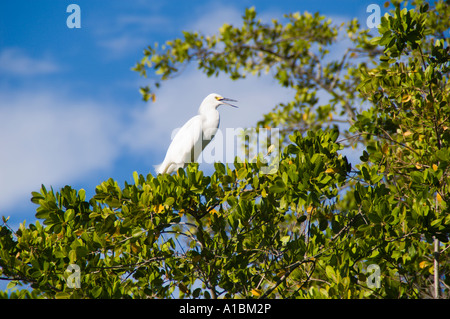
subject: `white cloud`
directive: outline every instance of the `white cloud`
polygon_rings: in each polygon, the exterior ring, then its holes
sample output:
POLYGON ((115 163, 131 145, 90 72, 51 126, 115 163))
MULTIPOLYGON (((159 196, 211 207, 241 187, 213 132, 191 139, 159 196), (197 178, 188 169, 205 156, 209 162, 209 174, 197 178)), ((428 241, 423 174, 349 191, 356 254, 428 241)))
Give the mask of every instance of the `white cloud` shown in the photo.
POLYGON ((212 2, 200 7, 194 12, 198 17, 191 20, 191 22, 183 28, 186 29, 184 30, 201 32, 205 34, 213 34, 218 33, 219 28, 225 23, 233 25, 238 25, 242 24, 242 17, 243 12, 234 7, 229 5, 224 5, 216 2, 212 2))
POLYGON ((0 53, 0 72, 5 73, 10 75, 29 76, 41 74, 47 74, 57 72, 61 68, 48 58, 47 57, 41 58, 32 57, 28 55, 20 49, 11 47, 3 49, 0 53))
POLYGON ((46 91, 19 90, 15 91, 1 90, 0 98, 0 207, 3 211, 29 198, 30 191, 39 189, 41 184, 50 185, 70 183, 84 178, 92 172, 110 168, 117 156, 118 148, 114 143, 115 137, 119 131, 116 117, 94 102, 77 98, 63 94, 46 91))
MULTIPOLYGON (((238 27, 242 26, 243 17, 244 13, 244 9, 241 9, 228 4, 213 1, 203 6, 199 7, 194 13, 198 16, 183 28, 186 30, 191 31, 197 31, 208 35, 213 34, 217 34, 219 30, 225 23, 238 27)), ((265 11, 259 11, 257 6, 255 7, 257 14, 256 20, 261 20, 262 23, 267 23, 271 24, 272 19, 279 19, 283 18, 283 13, 275 8, 265 11)))
POLYGON ((107 57, 112 58, 119 58, 131 52, 135 52, 140 51, 148 44, 146 38, 127 34, 122 34, 124 35, 113 36, 106 39, 99 40, 98 45, 106 50, 105 52, 107 57))
POLYGON ((98 45, 104 53, 104 56, 114 59, 121 58, 128 55, 135 55, 140 53, 147 46, 153 44, 152 35, 158 34, 160 36, 165 32, 175 29, 173 21, 162 15, 155 13, 153 8, 144 8, 138 13, 128 13, 126 9, 121 10, 116 16, 112 16, 97 18, 92 23, 92 31, 98 45))
POLYGON ((160 30, 170 25, 170 21, 167 17, 159 15, 154 14, 149 12, 149 14, 142 15, 128 14, 122 14, 117 17, 116 21, 116 25, 118 30, 122 30, 126 27, 133 28, 138 31, 143 32, 147 32, 153 30, 160 30))

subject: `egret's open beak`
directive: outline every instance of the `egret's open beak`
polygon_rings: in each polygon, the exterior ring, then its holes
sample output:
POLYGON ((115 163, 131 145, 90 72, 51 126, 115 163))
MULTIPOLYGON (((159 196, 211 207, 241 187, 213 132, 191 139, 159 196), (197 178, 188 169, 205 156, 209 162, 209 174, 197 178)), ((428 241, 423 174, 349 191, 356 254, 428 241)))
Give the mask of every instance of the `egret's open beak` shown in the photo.
POLYGON ((238 101, 231 99, 227 98, 223 98, 219 100, 224 104, 237 108, 239 107, 234 105, 233 105, 229 103, 226 102, 236 102, 238 101))

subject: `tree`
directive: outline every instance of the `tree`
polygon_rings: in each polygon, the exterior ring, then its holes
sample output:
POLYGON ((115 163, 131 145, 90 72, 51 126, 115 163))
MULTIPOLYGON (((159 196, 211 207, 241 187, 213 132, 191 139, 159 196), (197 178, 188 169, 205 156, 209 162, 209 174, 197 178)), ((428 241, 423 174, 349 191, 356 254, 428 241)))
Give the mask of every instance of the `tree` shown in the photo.
MULTIPOLYGON (((277 170, 269 174, 261 174, 264 161, 235 161, 233 165, 215 164, 215 173, 206 177, 194 163, 172 175, 145 176, 133 173, 134 183, 121 186, 111 179, 96 187, 96 196, 86 200, 85 191, 65 186, 58 193, 43 186, 39 192, 32 192, 32 201, 38 205, 35 224, 21 224, 16 232, 8 226, 6 217, 0 229, 0 279, 11 281, 9 287, 31 284, 32 290, 16 289, 9 297, 102 298, 168 298, 172 297, 207 298, 407 298, 448 297, 450 285, 448 243, 450 229, 449 198, 450 133, 449 126, 449 40, 445 34, 449 28, 450 6, 439 0, 431 6, 423 1, 414 1, 409 11, 402 1, 391 1, 393 9, 382 18, 378 37, 374 37, 355 20, 337 27, 320 14, 298 13, 286 15, 287 22, 261 23, 253 7, 245 11, 241 28, 225 24, 214 37, 185 31, 182 38, 145 49, 143 59, 133 68, 145 77, 152 70, 164 81, 179 73, 185 63, 194 63, 210 77, 224 72, 234 80, 269 70, 280 84, 295 91, 295 100, 277 106, 258 123, 258 127, 280 127, 284 143, 277 170), (330 48, 344 32, 352 44, 341 58, 330 61, 330 48), (364 148, 358 164, 352 168, 341 150, 359 145, 364 148), (79 266, 81 290, 67 284, 72 274, 65 270, 73 264, 79 266), (316 95, 321 89, 331 96, 328 105, 320 105, 316 95)), ((154 98, 159 81, 140 89, 145 100, 154 98)))

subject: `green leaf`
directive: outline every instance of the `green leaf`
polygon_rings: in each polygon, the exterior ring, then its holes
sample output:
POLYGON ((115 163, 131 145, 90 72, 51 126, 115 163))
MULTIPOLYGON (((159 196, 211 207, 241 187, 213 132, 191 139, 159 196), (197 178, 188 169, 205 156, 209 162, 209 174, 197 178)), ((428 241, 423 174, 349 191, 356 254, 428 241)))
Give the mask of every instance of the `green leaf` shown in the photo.
POLYGON ((132 236, 135 237, 139 237, 146 233, 146 231, 141 229, 135 229, 134 231, 133 229, 132 236))
POLYGON ((281 241, 283 245, 286 245, 290 240, 290 236, 288 235, 281 237, 281 241))
POLYGON ((79 199, 82 201, 85 201, 86 197, 86 191, 84 189, 80 189, 78 192, 79 199))
POLYGON ((136 186, 140 185, 139 184, 139 176, 137 172, 135 171, 133 171, 133 179, 136 186))
POLYGON ((366 166, 362 166, 361 170, 365 181, 370 183, 371 182, 371 178, 368 168, 366 166))
POLYGON ((70 294, 66 292, 58 292, 55 294, 55 298, 58 299, 68 299, 70 298, 70 294))
POLYGON ((370 40, 370 44, 372 45, 376 45, 380 44, 380 41, 382 37, 374 37, 370 40))
MULTIPOLYGON (((77 246, 75 250, 77 259, 78 258, 84 258, 88 255, 89 251, 85 246, 77 246)), ((70 257, 70 252, 69 254, 69 259, 70 257)))
POLYGON ((248 172, 246 168, 244 167, 243 167, 239 169, 237 173, 237 178, 241 180, 245 179, 247 175, 248 172))
POLYGON ((414 183, 418 184, 422 184, 423 182, 423 173, 418 171, 414 171, 410 173, 411 178, 414 183))
POLYGON ((15 287, 16 287, 17 283, 16 281, 11 281, 7 284, 6 288, 7 290, 12 289, 15 287))
POLYGON ((327 276, 335 282, 337 282, 337 277, 335 272, 333 268, 329 265, 327 265, 325 269, 327 276))
POLYGON ((222 174, 220 175, 224 175, 226 173, 225 166, 224 164, 219 162, 215 162, 214 165, 216 172, 222 174))
POLYGON ((420 13, 424 13, 428 11, 429 9, 429 3, 425 2, 424 4, 420 6, 420 13))
POLYGON ((281 179, 277 179, 274 184, 270 187, 269 188, 269 192, 274 193, 281 193, 285 191, 286 190, 286 186, 282 180, 281 179))
POLYGON ((167 197, 164 203, 165 206, 171 206, 175 201, 176 200, 172 197, 168 197, 168 199, 167 197))
POLYGON ((102 293, 103 289, 101 286, 97 286, 95 287, 91 290, 91 292, 93 297, 95 298, 99 298, 102 293))
POLYGON ((68 209, 64 214, 64 220, 65 222, 69 222, 74 219, 75 215, 75 211, 72 209, 68 209))
POLYGON ((76 259, 77 261, 77 256, 76 251, 77 250, 74 249, 70 250, 68 255, 69 259, 69 263, 71 264, 75 263, 76 259))
POLYGON ((307 216, 305 215, 301 215, 303 216, 300 216, 297 220, 299 224, 305 222, 307 218, 307 216))

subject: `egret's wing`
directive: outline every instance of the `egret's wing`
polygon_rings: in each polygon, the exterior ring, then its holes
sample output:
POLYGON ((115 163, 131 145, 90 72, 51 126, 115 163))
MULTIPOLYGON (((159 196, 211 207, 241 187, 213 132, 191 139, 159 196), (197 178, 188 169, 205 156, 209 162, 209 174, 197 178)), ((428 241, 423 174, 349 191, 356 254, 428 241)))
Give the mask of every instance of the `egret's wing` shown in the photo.
MULTIPOLYGON (((178 131, 170 145, 168 152, 170 152, 172 147, 176 154, 177 155, 173 154, 174 158, 180 159, 182 162, 187 163, 196 160, 202 150, 202 121, 200 116, 195 116, 185 123, 182 128, 178 131)), ((180 160, 175 162, 180 163, 180 160)))
POLYGON ((178 131, 172 141, 167 151, 164 161, 157 169, 160 173, 168 172, 168 173, 190 162, 195 161, 202 150, 202 122, 200 116, 195 116, 183 125, 178 131), (172 166, 176 167, 173 170, 168 168, 172 166))

